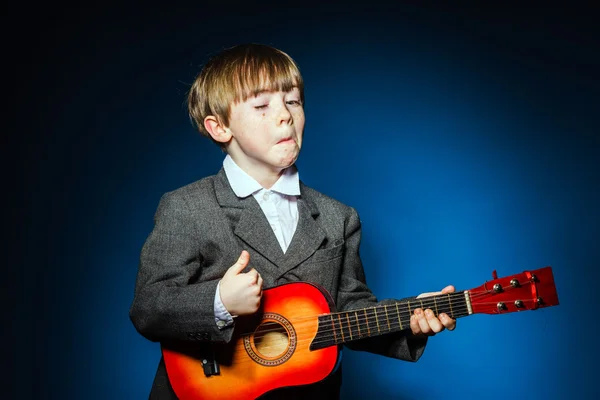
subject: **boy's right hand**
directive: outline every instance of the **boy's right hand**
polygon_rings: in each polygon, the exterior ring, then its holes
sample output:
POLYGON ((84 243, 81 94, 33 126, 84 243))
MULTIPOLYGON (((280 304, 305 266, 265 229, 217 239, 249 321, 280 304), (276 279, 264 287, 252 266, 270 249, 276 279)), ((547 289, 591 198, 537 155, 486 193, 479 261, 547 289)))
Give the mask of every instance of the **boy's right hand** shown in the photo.
POLYGON ((221 301, 229 313, 233 316, 238 316, 251 314, 257 311, 260 305, 262 294, 263 279, 254 268, 245 274, 241 271, 248 265, 250 257, 249 253, 244 249, 236 263, 227 270, 220 283, 220 291, 221 301))

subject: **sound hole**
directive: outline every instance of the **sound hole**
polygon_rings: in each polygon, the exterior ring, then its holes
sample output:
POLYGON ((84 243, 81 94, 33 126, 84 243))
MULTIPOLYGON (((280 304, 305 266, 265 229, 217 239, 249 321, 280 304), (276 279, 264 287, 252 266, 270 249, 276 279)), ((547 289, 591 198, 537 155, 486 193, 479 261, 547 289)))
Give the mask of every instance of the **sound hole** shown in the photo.
POLYGON ((289 338, 287 330, 280 324, 274 321, 270 321, 262 324, 258 327, 254 334, 254 344, 256 351, 265 357, 272 358, 278 357, 282 355, 287 351, 289 344, 289 338))

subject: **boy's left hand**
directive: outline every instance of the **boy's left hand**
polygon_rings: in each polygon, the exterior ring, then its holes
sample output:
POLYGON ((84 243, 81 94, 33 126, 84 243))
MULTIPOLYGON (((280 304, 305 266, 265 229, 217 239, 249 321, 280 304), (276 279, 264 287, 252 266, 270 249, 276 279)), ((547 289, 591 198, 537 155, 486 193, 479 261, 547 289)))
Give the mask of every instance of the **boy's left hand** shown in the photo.
MULTIPOLYGON (((420 308, 414 310, 414 314, 411 316, 410 325, 413 335, 421 335, 432 336, 446 329, 451 331, 455 329, 456 325, 456 320, 451 318, 446 314, 442 312, 437 318, 431 309, 423 310, 420 308)), ((455 288, 450 284, 439 292, 429 292, 420 294, 417 298, 420 298, 450 293, 454 292, 455 288)))

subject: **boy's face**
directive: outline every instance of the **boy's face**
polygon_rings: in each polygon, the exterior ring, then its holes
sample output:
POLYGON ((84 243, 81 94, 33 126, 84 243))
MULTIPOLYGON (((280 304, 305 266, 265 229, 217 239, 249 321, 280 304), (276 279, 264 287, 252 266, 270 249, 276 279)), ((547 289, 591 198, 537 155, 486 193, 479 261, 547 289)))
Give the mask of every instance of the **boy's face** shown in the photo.
POLYGON ((232 138, 227 147, 227 151, 237 164, 254 178, 271 175, 291 166, 297 159, 302 143, 305 117, 299 89, 295 88, 288 92, 278 91, 265 91, 244 101, 232 105, 228 130, 232 138))

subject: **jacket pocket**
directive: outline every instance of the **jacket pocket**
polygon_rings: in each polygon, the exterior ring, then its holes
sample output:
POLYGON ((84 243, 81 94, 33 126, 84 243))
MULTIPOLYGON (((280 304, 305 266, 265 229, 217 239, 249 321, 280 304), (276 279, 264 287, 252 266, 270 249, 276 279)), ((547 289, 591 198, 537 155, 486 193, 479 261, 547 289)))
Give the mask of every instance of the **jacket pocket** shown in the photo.
POLYGON ((341 240, 341 244, 339 244, 334 247, 317 250, 309 260, 309 262, 314 263, 326 261, 340 257, 343 253, 345 242, 341 240))

